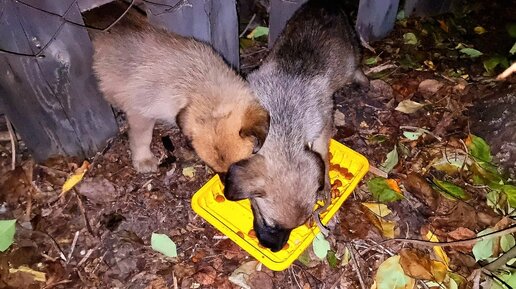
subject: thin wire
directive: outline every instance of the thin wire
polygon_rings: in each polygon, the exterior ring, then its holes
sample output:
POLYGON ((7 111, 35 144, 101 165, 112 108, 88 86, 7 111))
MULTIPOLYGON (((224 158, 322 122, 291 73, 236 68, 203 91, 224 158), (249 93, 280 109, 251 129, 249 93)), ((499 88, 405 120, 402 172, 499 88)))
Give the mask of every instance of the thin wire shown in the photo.
POLYGON ((100 31, 104 32, 112 28, 117 23, 127 14, 134 4, 135 0, 131 0, 131 2, 125 11, 114 21, 106 27, 104 28, 93 27, 93 26, 82 24, 66 19, 66 15, 70 10, 73 5, 78 1, 74 0, 68 8, 63 15, 39 8, 32 5, 19 0, 17 0, 14 2, 24 5, 28 7, 48 14, 54 16, 59 17, 63 21, 58 28, 51 38, 44 46, 40 51, 35 54, 29 54, 13 51, 11 51, 0 48, 0 52, 3 53, 10 54, 18 56, 31 57, 45 57, 42 54, 49 45, 54 41, 66 22, 70 24, 88 29, 100 31))

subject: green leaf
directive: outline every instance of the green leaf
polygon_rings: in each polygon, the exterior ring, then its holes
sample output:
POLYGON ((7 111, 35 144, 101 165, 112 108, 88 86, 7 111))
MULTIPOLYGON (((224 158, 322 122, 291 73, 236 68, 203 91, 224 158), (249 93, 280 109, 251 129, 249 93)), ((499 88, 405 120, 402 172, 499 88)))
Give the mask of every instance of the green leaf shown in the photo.
POLYGON ((460 52, 467 55, 471 58, 475 58, 480 56, 484 54, 483 53, 473 48, 464 48, 460 49, 460 52))
POLYGON ((404 271, 399 262, 400 256, 397 255, 389 258, 382 263, 379 267, 376 274, 375 279, 377 289, 399 289, 414 288, 415 284, 415 280, 410 277, 405 275, 404 271))
POLYGON ((385 142, 387 140, 387 136, 385 135, 380 134, 376 134, 374 135, 370 135, 368 138, 368 142, 371 144, 377 144, 385 142))
POLYGON ((397 13, 396 18, 397 20, 401 20, 406 18, 405 13, 405 11, 403 10, 401 10, 397 13))
POLYGON ((396 191, 391 188, 387 182, 387 179, 380 177, 376 177, 371 179, 367 182, 368 190, 372 193, 374 200, 383 203, 397 201, 403 199, 403 195, 396 191))
POLYGON ((338 264, 338 260, 336 256, 334 251, 330 250, 329 250, 327 254, 326 258, 330 267, 333 268, 337 268, 338 264))
POLYGON ((509 52, 509 53, 513 55, 516 54, 516 41, 511 48, 509 52))
POLYGON ((258 26, 250 32, 247 36, 248 39, 252 39, 257 38, 263 36, 265 36, 269 34, 269 29, 268 27, 258 26))
POLYGON ((492 190, 486 194, 487 205, 493 209, 503 211, 504 203, 501 197, 501 193, 500 191, 492 190))
POLYGON ((377 64, 377 63, 379 59, 379 57, 375 56, 371 57, 370 57, 364 60, 364 64, 369 65, 369 66, 377 64))
POLYGON ((492 157, 490 147, 485 140, 480 137, 470 134, 466 140, 466 144, 468 148, 471 155, 477 160, 485 162, 490 162, 492 161, 492 157))
POLYGON ((0 252, 3 252, 7 250, 13 242, 14 241, 15 229, 16 219, 12 220, 0 220, 0 252))
POLYGON ((410 32, 409 33, 405 33, 403 36, 404 44, 411 45, 417 45, 418 41, 418 40, 415 34, 410 32))
POLYGON ((382 165, 381 163, 380 169, 386 173, 389 173, 398 163, 398 157, 397 146, 395 145, 393 149, 387 154, 386 159, 382 165))
POLYGON ((311 258, 310 260, 310 255, 308 251, 309 250, 305 250, 298 258, 297 260, 303 264, 304 265, 308 267, 309 263, 310 265, 311 258))
POLYGON ((414 132, 406 131, 403 132, 403 136, 408 139, 413 141, 418 139, 418 138, 424 134, 424 132, 419 130, 418 130, 414 132))
POLYGON ((493 75, 496 67, 504 62, 504 58, 506 62, 507 61, 505 57, 499 56, 493 56, 483 61, 483 65, 486 71, 489 75, 493 75))
POLYGON ((467 164, 468 164, 466 155, 453 154, 449 154, 449 155, 441 158, 432 162, 432 166, 436 169, 440 171, 446 172, 448 175, 452 175, 456 173, 462 169, 464 170, 468 170, 467 164))
POLYGON ((163 254, 168 257, 177 257, 177 249, 176 245, 167 235, 163 234, 152 233, 151 240, 151 245, 152 249, 163 254))
MULTIPOLYGON (((487 239, 479 241, 475 244, 472 251, 476 261, 483 260, 492 257, 496 238, 489 238, 491 239, 487 239)), ((496 230, 492 228, 488 228, 476 234, 479 236, 479 237, 493 232, 496 230)))
POLYGON ((507 30, 507 31, 511 37, 516 38, 516 23, 511 23, 506 26, 507 30))
POLYGON ((502 191, 506 194, 509 204, 512 208, 516 208, 516 186, 510 185, 505 185, 502 187, 502 191))
POLYGON ((452 183, 446 181, 442 181, 435 178, 434 177, 433 181, 440 190, 446 194, 456 199, 466 200, 470 198, 468 194, 460 187, 452 183))
MULTIPOLYGON (((497 277, 500 279, 512 288, 516 288, 516 276, 515 271, 505 271, 498 274, 497 277)), ((507 289, 507 287, 503 285, 497 280, 492 284, 492 289, 507 289)))
POLYGON ((503 186, 503 179, 501 175, 498 171, 496 166, 483 162, 474 162, 470 167, 470 169, 473 173, 473 179, 475 184, 479 184, 488 185, 492 189, 497 190, 501 190, 503 186))
POLYGON ((322 260, 327 256, 328 252, 330 249, 330 245, 328 241, 327 241, 322 233, 318 233, 315 238, 312 245, 313 245, 313 249, 315 254, 318 258, 322 260))
POLYGON ((502 236, 500 240, 500 245, 503 251, 506 252, 516 245, 516 242, 514 236, 510 234, 509 234, 502 236))
POLYGON ((410 100, 404 100, 400 102, 395 109, 397 111, 399 111, 408 114, 414 113, 426 105, 410 100))

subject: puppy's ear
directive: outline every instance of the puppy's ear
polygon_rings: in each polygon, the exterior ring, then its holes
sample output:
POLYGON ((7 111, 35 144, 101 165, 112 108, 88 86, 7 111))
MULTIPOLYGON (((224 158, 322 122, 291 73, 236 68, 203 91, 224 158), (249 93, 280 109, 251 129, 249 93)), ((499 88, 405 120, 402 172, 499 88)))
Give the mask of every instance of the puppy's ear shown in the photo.
POLYGON ((259 172, 255 170, 256 164, 252 164, 257 161, 254 156, 250 158, 242 160, 231 165, 225 177, 224 187, 224 194, 227 200, 235 201, 263 196, 263 189, 261 186, 259 172))
POLYGON ((262 146, 265 140, 269 130, 270 118, 268 111, 263 108, 263 107, 256 102, 248 107, 243 117, 243 122, 242 127, 239 133, 242 138, 252 137, 254 142, 253 150, 253 154, 257 153, 262 146))

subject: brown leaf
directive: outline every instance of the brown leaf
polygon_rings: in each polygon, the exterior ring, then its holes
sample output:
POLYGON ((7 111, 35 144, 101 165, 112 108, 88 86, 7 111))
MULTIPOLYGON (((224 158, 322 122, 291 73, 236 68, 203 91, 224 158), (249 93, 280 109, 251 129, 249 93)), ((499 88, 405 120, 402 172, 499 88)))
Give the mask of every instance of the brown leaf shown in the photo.
POLYGON ((404 271, 406 275, 416 279, 425 280, 430 280, 438 282, 442 282, 445 278, 447 273, 447 269, 445 264, 441 262, 430 259, 427 254, 421 251, 414 249, 404 248, 399 252, 400 258, 400 264, 404 271))
MULTIPOLYGON (((467 228, 461 227, 458 228, 448 233, 447 240, 448 241, 454 241, 467 239, 474 238, 476 237, 476 233, 471 230, 467 228)), ((453 248, 461 252, 465 253, 469 253, 472 249, 474 244, 469 244, 471 245, 458 246, 454 246, 453 248)))
POLYGON ((252 273, 249 277, 247 281, 247 284, 253 289, 272 289, 273 287, 273 283, 271 277, 265 273, 260 271, 257 271, 252 273))
POLYGON ((426 181, 422 176, 416 173, 410 173, 406 178, 402 180, 404 186, 412 195, 432 209, 434 211, 436 210, 439 203, 440 198, 440 194, 433 189, 426 181))
POLYGON ((194 280, 199 283, 206 286, 206 285, 210 285, 214 283, 216 278, 217 273, 215 269, 211 266, 207 266, 202 268, 194 275, 194 280))
POLYGON ((442 89, 443 85, 444 84, 437 80, 433 79, 426 79, 419 83, 418 90, 421 94, 428 96, 430 96, 438 92, 441 87, 442 89))

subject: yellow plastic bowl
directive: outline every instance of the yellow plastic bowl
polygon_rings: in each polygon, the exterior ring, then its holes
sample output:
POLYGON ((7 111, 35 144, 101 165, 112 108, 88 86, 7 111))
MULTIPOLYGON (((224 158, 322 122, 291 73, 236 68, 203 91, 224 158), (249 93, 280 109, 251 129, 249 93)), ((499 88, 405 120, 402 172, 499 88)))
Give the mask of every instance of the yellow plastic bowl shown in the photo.
MULTIPOLYGON (((247 235, 253 228, 253 217, 249 200, 243 200, 235 202, 226 200, 223 193, 223 184, 217 174, 195 193, 192 199, 192 208, 198 214, 264 265, 272 270, 281 271, 289 267, 312 242, 315 237, 320 231, 316 224, 310 227, 303 225, 293 230, 288 241, 288 248, 273 252, 259 245, 257 237, 247 235)), ((332 139, 330 145, 330 152, 333 157, 330 162, 332 165, 329 172, 331 183, 338 179, 343 183, 339 189, 341 195, 333 200, 327 210, 320 215, 322 223, 326 225, 341 206, 367 172, 370 165, 364 156, 332 139), (335 164, 350 171, 347 177, 334 168, 335 164)))

